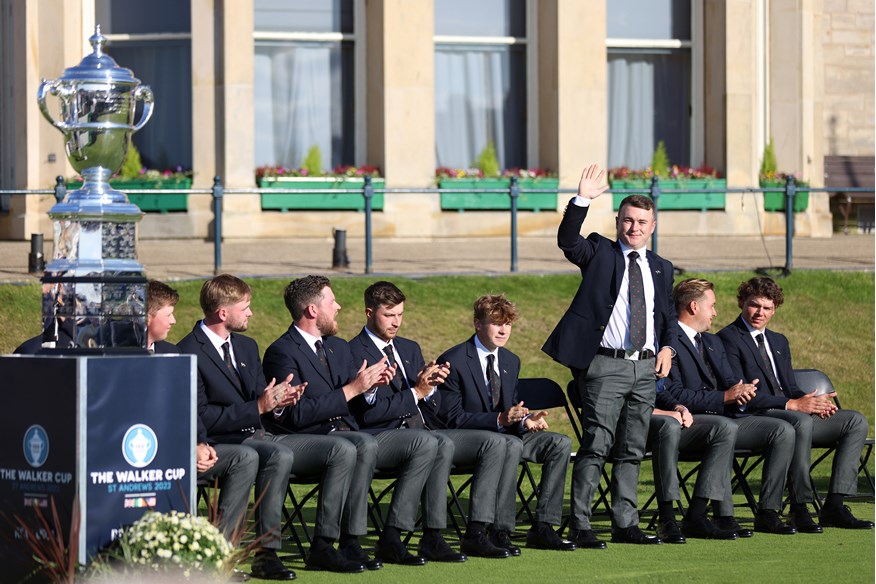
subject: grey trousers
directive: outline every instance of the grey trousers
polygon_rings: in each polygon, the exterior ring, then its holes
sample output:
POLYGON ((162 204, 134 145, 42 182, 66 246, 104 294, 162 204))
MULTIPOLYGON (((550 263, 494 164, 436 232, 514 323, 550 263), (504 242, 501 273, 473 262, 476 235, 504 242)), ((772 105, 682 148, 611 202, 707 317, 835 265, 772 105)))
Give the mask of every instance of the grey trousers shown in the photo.
POLYGON ((730 419, 723 416, 702 414, 693 415, 693 425, 685 429, 672 417, 652 413, 649 430, 648 447, 651 451, 656 494, 658 502, 680 501, 680 494, 677 470, 680 451, 699 456, 701 460, 701 465, 694 488, 694 496, 712 500, 720 500, 726 495, 726 486, 730 484, 732 463, 737 433, 737 425, 730 419))
POLYGON ((497 491, 506 454, 505 439, 496 433, 483 430, 453 429, 435 430, 432 435, 439 440, 438 451, 423 492, 423 514, 425 527, 437 529, 445 529, 447 525, 447 483, 452 467, 473 468, 469 500, 469 520, 490 524, 494 523, 497 506, 497 491))
MULTIPOLYGON (((760 494, 758 506, 760 510, 781 510, 785 480, 790 464, 794 446, 794 428, 784 421, 764 416, 748 416, 732 420, 738 427, 736 448, 760 451, 765 451, 765 459, 763 463, 760 494)), ((728 482, 725 495, 717 506, 717 513, 721 516, 733 516, 734 510, 731 487, 728 482)))
POLYGON ((218 502, 219 527, 227 539, 231 540, 236 530, 245 528, 246 513, 250 497, 250 491, 257 476, 259 465, 259 456, 256 450, 245 445, 231 444, 215 444, 214 448, 217 455, 217 462, 209 470, 198 474, 198 479, 207 481, 212 485, 216 480, 220 488, 218 502))
POLYGON ((277 439, 283 444, 291 448, 295 456, 291 474, 304 478, 312 477, 319 480, 320 486, 318 497, 314 531, 316 536, 337 539, 341 533, 342 515, 356 467, 356 446, 334 433, 326 435, 296 434, 277 435, 277 439))
POLYGON ((286 490, 294 461, 294 454, 291 448, 283 443, 284 435, 275 435, 259 432, 242 442, 258 453, 258 469, 255 481, 255 496, 257 501, 261 496, 260 502, 255 509, 256 534, 260 537, 261 548, 281 549, 280 531, 282 520, 282 511, 285 501, 286 490))
POLYGON ((792 503, 812 503, 815 497, 811 487, 809 471, 812 447, 836 447, 829 486, 829 493, 851 496, 857 494, 857 476, 860 456, 868 433, 868 423, 865 417, 857 411, 849 410, 839 410, 828 418, 823 419, 816 415, 784 410, 768 410, 763 415, 786 421, 795 428, 795 442, 793 456, 789 471, 789 490, 792 503))
POLYGON ((356 447, 356 462, 342 521, 342 532, 354 535, 365 535, 367 530, 368 493, 375 469, 397 472, 398 477, 385 523, 402 531, 414 531, 417 511, 426 481, 438 454, 438 440, 429 430, 399 429, 384 431, 376 435, 360 432, 338 432, 331 434, 349 441, 356 447))
POLYGON ((571 440, 565 435, 544 431, 533 433, 526 433, 519 437, 514 435, 501 433, 495 434, 505 439, 506 453, 498 484, 498 493, 497 508, 494 524, 496 528, 514 532, 516 521, 516 508, 517 498, 516 487, 520 460, 541 464, 542 468, 536 512, 536 520, 557 526, 561 521, 566 476, 571 450, 571 440))
POLYGON ((573 467, 570 527, 577 529, 590 529, 591 505, 600 481, 603 467, 610 453, 615 457, 611 478, 612 522, 614 527, 623 528, 638 525, 637 492, 640 464, 644 455, 651 414, 655 399, 655 359, 628 360, 596 355, 587 371, 578 373, 573 391, 578 391, 583 410, 583 439, 573 467))

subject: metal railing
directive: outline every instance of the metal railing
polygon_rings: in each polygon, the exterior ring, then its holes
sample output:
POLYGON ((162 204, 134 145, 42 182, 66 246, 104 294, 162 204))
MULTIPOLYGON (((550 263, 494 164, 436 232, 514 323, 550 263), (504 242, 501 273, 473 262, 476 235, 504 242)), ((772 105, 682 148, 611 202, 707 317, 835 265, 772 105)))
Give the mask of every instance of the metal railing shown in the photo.
MULTIPOLYGON (((440 188, 374 188, 370 177, 365 177, 363 187, 359 189, 331 189, 333 194, 360 194, 364 200, 365 273, 372 274, 373 258, 373 233, 372 224, 373 202, 375 194, 422 194, 467 193, 509 197, 510 241, 510 273, 518 272, 518 202, 522 193, 542 193, 575 194, 578 190, 569 188, 521 189, 516 177, 512 177, 508 188, 495 189, 469 188, 452 189, 440 188)), ((225 196, 243 194, 292 194, 311 195, 323 192, 315 189, 275 188, 245 188, 225 189, 220 177, 216 175, 211 189, 125 189, 127 194, 208 194, 212 196, 212 207, 214 218, 214 226, 212 235, 214 251, 214 274, 222 272, 222 201, 225 196)), ((818 188, 797 185, 792 177, 788 177, 783 187, 722 188, 718 189, 696 187, 695 194, 728 194, 781 192, 785 198, 785 264, 781 272, 788 275, 793 267, 794 207, 796 197, 802 192, 819 193, 874 193, 874 188, 852 187, 818 188)), ((660 197, 665 194, 687 194, 687 189, 663 189, 658 178, 654 176, 648 188, 611 189, 605 192, 615 194, 646 194, 654 201, 656 213, 660 212, 660 197)), ((0 195, 44 195, 53 194, 59 203, 66 195, 65 178, 58 176, 54 189, 14 190, 0 190, 0 195)), ((656 254, 659 244, 658 231, 656 227, 652 235, 651 248, 656 254)))

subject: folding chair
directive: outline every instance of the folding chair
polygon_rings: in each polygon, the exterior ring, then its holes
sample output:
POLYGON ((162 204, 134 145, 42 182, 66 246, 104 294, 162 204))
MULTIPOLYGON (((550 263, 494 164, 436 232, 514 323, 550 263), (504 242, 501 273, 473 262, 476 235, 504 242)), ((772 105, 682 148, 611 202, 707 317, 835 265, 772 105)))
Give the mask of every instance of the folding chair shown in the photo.
POLYGON ((285 503, 282 510, 284 521, 280 532, 288 531, 303 559, 307 557, 304 540, 308 545, 312 543, 312 537, 303 513, 305 507, 318 495, 321 484, 321 476, 307 477, 300 477, 292 475, 287 485, 286 497, 291 505, 291 511, 285 503), (293 485, 313 485, 300 500, 296 496, 293 489, 293 485), (298 532, 299 527, 302 533, 301 537, 298 532))
MULTIPOLYGON (((583 404, 581 403, 575 380, 568 381, 567 388, 568 400, 566 406, 566 412, 572 426, 573 432, 578 440, 579 448, 583 440, 583 428, 584 424, 583 411, 583 404)), ((591 513, 594 515, 602 515, 610 517, 611 513, 611 507, 609 499, 610 487, 610 479, 604 467, 602 468, 602 477, 600 483, 597 487, 597 496, 595 497, 591 507, 591 513)), ((572 459, 573 461, 577 453, 573 453, 572 459)))
MULTIPOLYGON (((835 388, 827 375, 818 369, 794 369, 794 375, 799 386, 808 390, 813 389, 818 396, 835 392, 835 388)), ((868 438, 865 442, 859 463, 858 475, 863 475, 869 486, 869 493, 858 497, 873 499, 876 494, 876 485, 874 485, 874 478, 869 469, 869 463, 874 445, 874 439, 868 438)), ((816 488, 812 473, 817 466, 835 452, 835 445, 825 449, 810 465, 810 483, 815 497, 814 504, 816 511, 820 510, 823 501, 816 488)), ((837 395, 834 400, 838 408, 842 408, 837 395)))

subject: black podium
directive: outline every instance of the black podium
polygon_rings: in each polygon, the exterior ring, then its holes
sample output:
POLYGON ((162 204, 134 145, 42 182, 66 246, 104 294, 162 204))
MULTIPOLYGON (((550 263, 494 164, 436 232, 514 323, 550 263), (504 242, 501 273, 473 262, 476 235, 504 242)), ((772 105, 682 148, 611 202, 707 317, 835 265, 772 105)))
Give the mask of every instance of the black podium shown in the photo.
POLYGON ((77 542, 79 563, 86 564, 95 553, 116 538, 120 529, 137 520, 147 509, 188 511, 195 508, 196 371, 195 357, 188 355, 137 355, 99 356, 0 356, 0 397, 0 511, 0 560, 4 567, 3 581, 17 581, 35 567, 26 544, 27 531, 16 524, 16 516, 26 521, 38 538, 47 536, 41 528, 35 510, 50 519, 52 503, 57 507, 65 540, 69 541, 74 500, 78 500, 80 519, 77 542))

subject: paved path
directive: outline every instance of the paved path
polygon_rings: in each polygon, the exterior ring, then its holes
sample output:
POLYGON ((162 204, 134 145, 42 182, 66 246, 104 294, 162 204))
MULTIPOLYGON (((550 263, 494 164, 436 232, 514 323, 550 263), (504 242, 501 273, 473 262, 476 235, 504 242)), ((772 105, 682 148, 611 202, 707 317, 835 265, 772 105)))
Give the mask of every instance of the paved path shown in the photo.
MULTIPOLYGON (((460 238, 441 240, 376 239, 373 244, 373 274, 425 275, 451 273, 507 274, 510 270, 510 243, 508 238, 460 238)), ((664 237, 659 240, 660 254, 687 271, 704 271, 753 270, 760 267, 781 267, 785 265, 785 241, 783 237, 664 237)), ((227 240, 222 247, 222 270, 242 276, 271 276, 284 277, 331 272, 333 242, 328 239, 227 240)), ((211 277, 213 270, 213 244, 207 240, 142 240, 138 246, 139 258, 150 277, 169 280, 211 277)), ((837 235, 824 239, 800 238, 793 241, 793 269, 874 270, 874 235, 837 235)), ((575 270, 562 256, 553 237, 521 237, 518 241, 518 271, 522 273, 566 272, 575 270)), ((30 242, 0 241, 0 282, 32 282, 37 280, 26 272, 30 242)), ((364 239, 348 239, 347 246, 350 268, 333 273, 364 274, 364 239)), ((50 258, 52 243, 47 242, 45 248, 50 258)))

